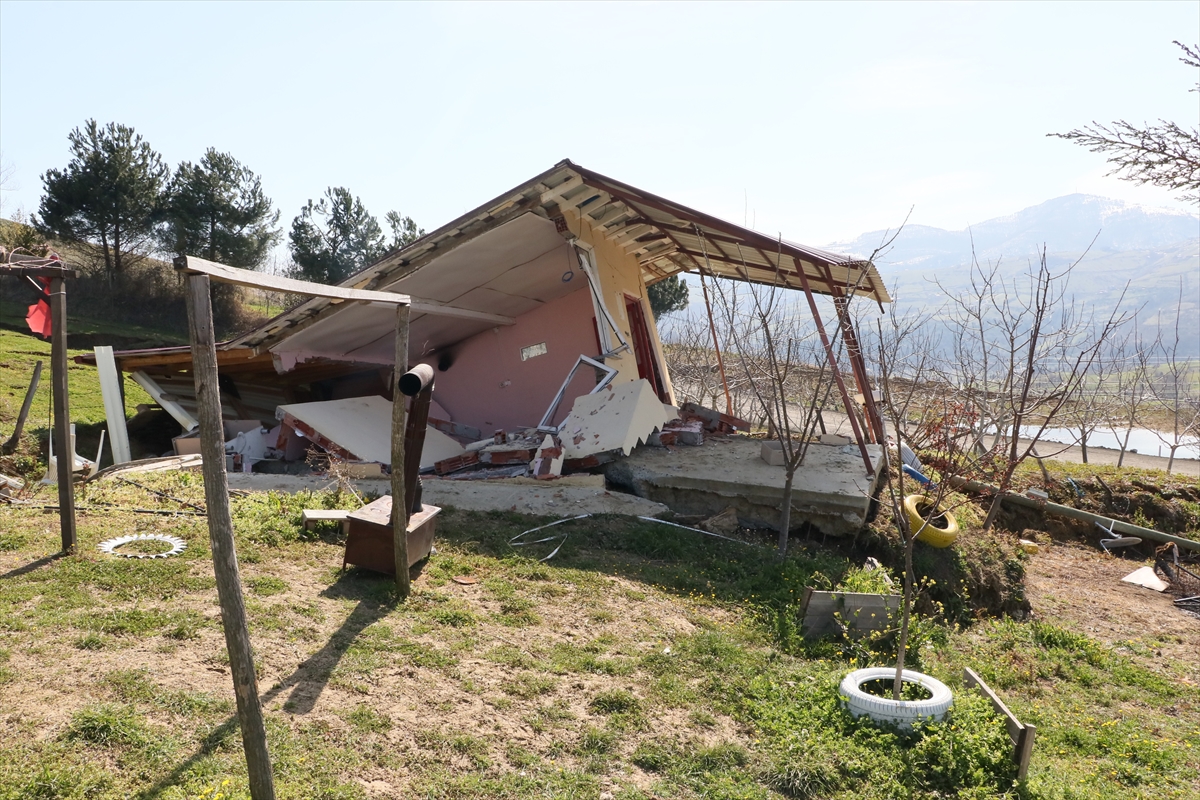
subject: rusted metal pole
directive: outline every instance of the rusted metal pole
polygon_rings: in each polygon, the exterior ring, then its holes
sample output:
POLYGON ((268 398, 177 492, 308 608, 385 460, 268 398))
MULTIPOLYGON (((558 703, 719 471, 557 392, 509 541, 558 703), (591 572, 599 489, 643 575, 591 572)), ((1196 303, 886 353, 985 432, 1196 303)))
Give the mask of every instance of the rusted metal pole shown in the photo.
POLYGON ((834 303, 857 385, 864 398, 864 406, 869 427, 875 443, 884 445, 886 440, 883 421, 871 389, 864 356, 854 326, 847 309, 848 297, 843 289, 837 286, 834 290, 834 303))
POLYGON ((408 352, 410 309, 409 305, 398 305, 395 327, 395 343, 392 393, 393 397, 391 456, 391 479, 393 546, 397 592, 401 598, 407 598, 411 591, 407 539, 407 524, 410 509, 406 508, 405 451, 405 438, 407 418, 407 398, 401 388, 400 383, 408 368, 408 352))
POLYGON ((211 547, 222 621, 236 697, 238 717, 247 765, 250 791, 253 800, 275 800, 272 771, 246 618, 234 540, 225 463, 225 445, 209 282, 207 274, 188 274, 187 279, 187 304, 195 389, 199 408, 198 415, 201 438, 202 465, 211 547))
POLYGON ((54 428, 53 433, 57 463, 57 476, 62 552, 67 553, 73 552, 77 543, 76 520, 73 486, 74 450, 71 444, 68 381, 66 286, 64 277, 52 276, 50 282, 50 299, 52 334, 51 366, 54 416, 54 428))
POLYGON ((721 352, 719 344, 704 273, 701 269, 699 274, 707 313, 715 351, 723 387, 727 403, 727 414, 733 417, 732 403, 721 352))
POLYGON ((821 340, 826 351, 831 370, 840 393, 868 475, 874 474, 874 469, 850 398, 836 361, 832 346, 822 321, 808 280, 802 264, 796 261, 796 267, 821 340))
POLYGON ((430 406, 434 385, 434 372, 431 366, 424 364, 419 364, 402 375, 397 387, 405 396, 413 398, 408 414, 405 433, 405 462, 404 466, 405 488, 404 497, 407 529, 407 520, 415 511, 421 459, 427 427, 430 406))

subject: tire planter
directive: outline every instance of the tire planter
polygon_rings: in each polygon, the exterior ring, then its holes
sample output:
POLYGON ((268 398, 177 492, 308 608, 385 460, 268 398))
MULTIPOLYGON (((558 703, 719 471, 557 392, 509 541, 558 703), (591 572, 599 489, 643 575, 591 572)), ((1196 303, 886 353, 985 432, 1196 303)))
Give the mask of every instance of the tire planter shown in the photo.
POLYGON ((916 539, 937 548, 949 547, 958 538, 959 526, 954 516, 949 512, 942 512, 931 521, 926 522, 921 512, 928 513, 928 508, 933 502, 924 495, 913 494, 905 497, 903 503, 912 530, 920 530, 916 539), (936 524, 940 519, 944 522, 936 524))
POLYGON ((925 674, 909 670, 902 670, 902 682, 920 685, 931 693, 931 697, 923 700, 899 701, 870 694, 860 688, 862 684, 876 680, 894 680, 895 668, 881 667, 861 669, 850 673, 842 680, 839 690, 850 713, 856 717, 866 715, 876 722, 892 724, 903 730, 911 730, 915 722, 922 721, 940 721, 952 705, 953 699, 951 691, 945 684, 925 674))

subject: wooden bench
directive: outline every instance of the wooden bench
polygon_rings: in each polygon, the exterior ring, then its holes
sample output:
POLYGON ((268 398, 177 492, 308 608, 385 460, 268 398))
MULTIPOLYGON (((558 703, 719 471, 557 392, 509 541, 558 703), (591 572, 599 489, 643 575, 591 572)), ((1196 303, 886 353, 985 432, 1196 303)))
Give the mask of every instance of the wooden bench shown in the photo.
POLYGON ((313 524, 324 522, 338 522, 341 526, 344 534, 347 530, 348 524, 348 519, 351 512, 347 510, 306 509, 302 513, 302 521, 304 530, 312 530, 313 524))

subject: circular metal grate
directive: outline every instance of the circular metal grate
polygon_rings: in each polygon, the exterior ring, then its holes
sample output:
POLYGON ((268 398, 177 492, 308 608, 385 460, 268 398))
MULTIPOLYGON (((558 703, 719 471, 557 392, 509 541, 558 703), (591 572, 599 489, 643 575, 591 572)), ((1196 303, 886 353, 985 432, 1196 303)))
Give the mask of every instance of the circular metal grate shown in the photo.
POLYGON ((186 547, 186 543, 178 537, 160 534, 135 534, 113 538, 100 543, 97 548, 102 552, 121 557, 142 559, 151 558, 164 558, 180 554, 186 547), (169 551, 154 554, 146 553, 122 552, 118 548, 136 541, 158 541, 171 546, 169 551))

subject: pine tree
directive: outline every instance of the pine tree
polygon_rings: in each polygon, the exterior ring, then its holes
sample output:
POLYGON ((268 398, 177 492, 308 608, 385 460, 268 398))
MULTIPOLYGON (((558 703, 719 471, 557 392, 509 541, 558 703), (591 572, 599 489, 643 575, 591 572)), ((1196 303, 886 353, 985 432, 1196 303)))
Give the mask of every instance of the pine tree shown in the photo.
POLYGON ((64 170, 51 169, 42 176, 45 194, 34 223, 45 235, 64 240, 90 243, 98 248, 105 271, 109 276, 118 278, 134 263, 145 255, 145 249, 151 244, 160 211, 160 194, 168 172, 159 155, 133 128, 116 123, 100 127, 93 118, 68 135, 72 158, 64 170))
POLYGON ((669 313, 682 310, 688 306, 689 298, 688 286, 681 276, 675 275, 647 287, 647 295, 656 320, 669 313))
POLYGON ((289 236, 291 253, 298 270, 298 277, 319 283, 337 284, 378 258, 388 249, 378 221, 368 213, 361 200, 342 187, 330 187, 318 202, 309 201, 293 221, 289 236))
POLYGON ((179 255, 193 255, 231 266, 256 269, 264 263, 272 246, 279 240, 280 232, 275 226, 280 216, 263 190, 260 177, 231 156, 209 148, 198 165, 185 161, 176 170, 166 193, 163 227, 160 234, 163 247, 179 255))

